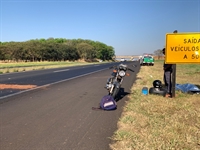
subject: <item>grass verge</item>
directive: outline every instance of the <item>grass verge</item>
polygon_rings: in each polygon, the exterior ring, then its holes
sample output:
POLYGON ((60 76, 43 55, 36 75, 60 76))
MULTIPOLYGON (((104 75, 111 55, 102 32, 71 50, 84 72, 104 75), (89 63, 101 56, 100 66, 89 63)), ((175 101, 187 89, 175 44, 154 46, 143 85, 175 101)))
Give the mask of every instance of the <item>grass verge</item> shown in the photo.
MULTIPOLYGON (((137 81, 133 84, 132 91, 129 97, 129 101, 126 102, 122 115, 118 122, 118 128, 112 137, 113 143, 109 145, 111 149, 116 150, 141 150, 139 149, 148 150, 169 150, 174 149, 179 150, 195 150, 200 149, 200 95, 193 95, 181 93, 180 91, 176 91, 176 98, 166 98, 161 96, 155 95, 142 95, 141 90, 143 86, 152 87, 152 82, 157 79, 163 81, 163 61, 157 61, 154 66, 142 66, 140 71, 137 75, 137 81)), ((199 88, 200 82, 200 65, 190 64, 192 65, 179 64, 181 65, 177 65, 176 83, 182 84, 187 83, 196 84, 199 88)))
POLYGON ((97 64, 95 63, 90 63, 82 61, 83 62, 68 62, 64 61, 58 62, 47 62, 43 61, 45 62, 28 62, 12 63, 0 63, 0 74, 16 72, 21 72, 25 71, 38 70, 45 69, 56 68, 60 68, 70 66, 86 65, 91 64, 97 64))

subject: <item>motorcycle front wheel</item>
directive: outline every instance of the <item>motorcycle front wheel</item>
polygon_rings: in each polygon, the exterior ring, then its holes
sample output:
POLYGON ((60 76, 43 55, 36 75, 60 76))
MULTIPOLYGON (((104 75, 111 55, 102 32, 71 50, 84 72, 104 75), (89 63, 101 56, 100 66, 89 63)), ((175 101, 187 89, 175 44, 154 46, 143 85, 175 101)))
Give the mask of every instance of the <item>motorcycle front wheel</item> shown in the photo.
POLYGON ((115 99, 116 99, 119 91, 119 88, 115 87, 113 90, 112 94, 110 95, 115 99))

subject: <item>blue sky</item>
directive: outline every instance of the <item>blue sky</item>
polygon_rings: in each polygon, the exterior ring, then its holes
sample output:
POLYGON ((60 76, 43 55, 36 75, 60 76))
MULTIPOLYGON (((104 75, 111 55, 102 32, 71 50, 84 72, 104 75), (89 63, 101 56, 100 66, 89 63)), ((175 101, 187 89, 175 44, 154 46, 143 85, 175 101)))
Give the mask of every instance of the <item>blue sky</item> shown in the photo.
POLYGON ((77 39, 79 38, 102 42, 114 48, 116 55, 141 55, 144 53, 153 53, 155 50, 164 48, 165 42, 165 37, 166 33, 170 33, 177 29, 180 32, 200 32, 200 0, 0 0, 0 42, 19 41, 26 41, 32 39, 38 39, 43 38, 47 39, 51 37, 56 38, 77 39))

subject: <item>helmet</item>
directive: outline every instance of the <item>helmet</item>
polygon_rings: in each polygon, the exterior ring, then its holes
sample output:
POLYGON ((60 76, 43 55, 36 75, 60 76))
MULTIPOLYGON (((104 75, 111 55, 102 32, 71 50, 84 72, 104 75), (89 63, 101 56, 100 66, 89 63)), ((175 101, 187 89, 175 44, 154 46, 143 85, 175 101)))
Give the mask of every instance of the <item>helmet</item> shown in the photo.
POLYGON ((156 88, 161 88, 162 86, 162 84, 160 80, 154 80, 153 83, 153 87, 156 88))

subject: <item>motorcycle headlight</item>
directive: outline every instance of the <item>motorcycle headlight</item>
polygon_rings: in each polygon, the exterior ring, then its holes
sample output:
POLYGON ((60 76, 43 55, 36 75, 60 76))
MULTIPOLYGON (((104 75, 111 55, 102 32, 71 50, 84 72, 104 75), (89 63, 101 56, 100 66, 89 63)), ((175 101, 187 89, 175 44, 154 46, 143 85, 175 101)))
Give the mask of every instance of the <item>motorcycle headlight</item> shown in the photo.
POLYGON ((122 77, 125 76, 125 71, 119 71, 119 75, 122 77))

